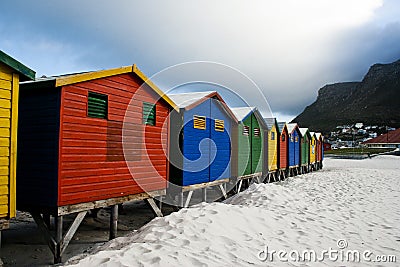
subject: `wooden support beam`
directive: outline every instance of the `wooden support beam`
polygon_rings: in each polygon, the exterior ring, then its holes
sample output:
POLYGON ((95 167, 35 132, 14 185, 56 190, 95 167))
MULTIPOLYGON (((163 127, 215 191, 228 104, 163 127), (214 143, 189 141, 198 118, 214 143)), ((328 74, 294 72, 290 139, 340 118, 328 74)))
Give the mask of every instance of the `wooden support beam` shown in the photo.
POLYGON ((69 228, 63 239, 63 240, 61 248, 61 255, 62 255, 72 239, 78 228, 85 217, 85 216, 87 213, 87 211, 83 211, 79 213, 78 214, 69 228))
MULTIPOLYGON (((161 209, 158 207, 153 198, 149 198, 145 200, 146 202, 150 207, 154 213, 157 217, 163 217, 163 215, 161 209)), ((160 202, 160 208, 161 206, 161 200, 160 202)))
POLYGON ((55 216, 55 238, 51 235, 50 231, 45 222, 45 218, 37 212, 31 212, 32 217, 38 226, 44 237, 54 257, 54 263, 57 264, 62 262, 62 255, 70 242, 72 238, 79 226, 87 212, 88 211, 84 211, 79 213, 76 217, 74 221, 69 228, 65 236, 63 236, 63 216, 55 216))
POLYGON ((243 181, 244 180, 240 180, 238 186, 237 192, 238 194, 241 190, 242 185, 243 181))
POLYGON ((189 191, 186 201, 184 206, 185 208, 189 207, 190 201, 192 197, 193 193, 193 191, 189 191))
POLYGON ((56 241, 50 234, 50 232, 45 223, 44 222, 43 218, 39 213, 35 212, 31 212, 31 214, 39 229, 42 233, 53 255, 55 255, 56 241))
POLYGON ((225 189, 223 185, 221 183, 219 186, 222 193, 225 199, 227 199, 227 194, 225 189))
POLYGON ((117 235, 118 217, 118 205, 113 205, 112 207, 111 205, 110 223, 110 227, 109 240, 115 239, 117 235))
POLYGON ((49 213, 43 213, 43 218, 45 223, 49 230, 50 228, 51 230, 51 217, 49 213))

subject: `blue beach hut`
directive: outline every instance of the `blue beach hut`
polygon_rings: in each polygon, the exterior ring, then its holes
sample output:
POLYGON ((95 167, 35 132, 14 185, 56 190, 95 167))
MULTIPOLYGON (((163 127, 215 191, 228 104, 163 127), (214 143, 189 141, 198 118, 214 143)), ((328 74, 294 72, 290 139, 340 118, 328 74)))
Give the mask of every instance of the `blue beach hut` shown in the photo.
POLYGON ((175 111, 171 113, 170 122, 171 127, 170 132, 170 181, 174 184, 181 186, 191 185, 210 182, 231 177, 231 153, 232 155, 231 134, 232 128, 236 120, 234 115, 217 92, 213 91, 211 92, 199 92, 175 94, 169 94, 170 99, 179 107, 179 112, 175 111))
POLYGON ((300 160, 301 156, 301 150, 300 145, 301 137, 301 133, 297 123, 289 123, 287 125, 289 137, 288 142, 289 164, 290 174, 293 175, 296 173, 301 164, 300 160))

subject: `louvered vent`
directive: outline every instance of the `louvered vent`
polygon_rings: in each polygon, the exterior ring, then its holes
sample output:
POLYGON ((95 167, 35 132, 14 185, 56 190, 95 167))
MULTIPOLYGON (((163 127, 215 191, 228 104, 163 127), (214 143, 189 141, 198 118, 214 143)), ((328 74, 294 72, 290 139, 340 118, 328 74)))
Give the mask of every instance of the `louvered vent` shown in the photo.
POLYGON ((155 125, 156 117, 155 105, 151 103, 145 102, 143 102, 143 120, 144 124, 153 126, 155 125))
POLYGON ((215 131, 225 132, 224 131, 224 120, 215 119, 215 131))
POLYGON ((206 128, 206 117, 202 116, 200 116, 194 115, 193 118, 194 128, 199 129, 205 130, 206 128))
POLYGON ((256 137, 260 137, 260 128, 254 128, 254 136, 256 137))
POLYGON ((242 134, 246 136, 249 136, 249 126, 245 126, 244 124, 243 129, 243 133, 242 134))
POLYGON ((96 93, 92 92, 88 92, 88 117, 97 118, 107 119, 108 101, 108 96, 106 95, 96 93))

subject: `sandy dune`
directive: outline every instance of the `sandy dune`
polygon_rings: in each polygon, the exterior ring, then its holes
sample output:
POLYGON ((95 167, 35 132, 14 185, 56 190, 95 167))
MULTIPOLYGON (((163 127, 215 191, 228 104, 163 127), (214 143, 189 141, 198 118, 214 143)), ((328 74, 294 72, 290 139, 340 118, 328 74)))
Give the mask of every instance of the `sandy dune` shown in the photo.
MULTIPOLYGON (((264 266, 287 266, 286 258, 292 266, 363 266, 367 265, 378 266, 378 262, 367 262, 368 258, 373 261, 377 255, 395 255, 400 262, 400 157, 387 156, 359 161, 326 159, 324 170, 292 178, 282 183, 253 185, 247 190, 223 203, 202 204, 173 213, 163 218, 156 218, 140 229, 124 237, 118 238, 98 248, 90 255, 82 255, 69 261, 77 266, 264 266), (293 258, 304 251, 314 250, 318 258, 322 259, 321 252, 330 248, 338 251, 337 255, 325 255, 324 260, 317 263, 308 261, 297 261, 293 258), (354 263, 354 257, 346 257, 348 250, 360 252, 360 263, 354 263), (269 252, 282 250, 288 253, 278 258, 277 253, 265 258, 266 247, 269 252), (365 260, 362 256, 366 251, 365 260)), ((396 263, 382 263, 382 266, 396 266, 396 263)))

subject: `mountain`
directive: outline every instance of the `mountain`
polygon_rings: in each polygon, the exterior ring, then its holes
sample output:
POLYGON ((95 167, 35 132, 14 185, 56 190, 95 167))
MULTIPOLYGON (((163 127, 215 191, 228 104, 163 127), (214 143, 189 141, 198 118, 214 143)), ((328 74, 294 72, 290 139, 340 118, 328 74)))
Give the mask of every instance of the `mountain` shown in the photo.
POLYGON ((327 85, 319 89, 317 100, 307 108, 291 122, 298 122, 302 127, 308 127, 313 131, 318 131, 327 132, 334 129, 338 125, 343 125, 361 122, 368 125, 387 125, 393 127, 400 127, 400 60, 389 64, 376 64, 371 67, 361 82, 350 82, 338 83, 327 85))

